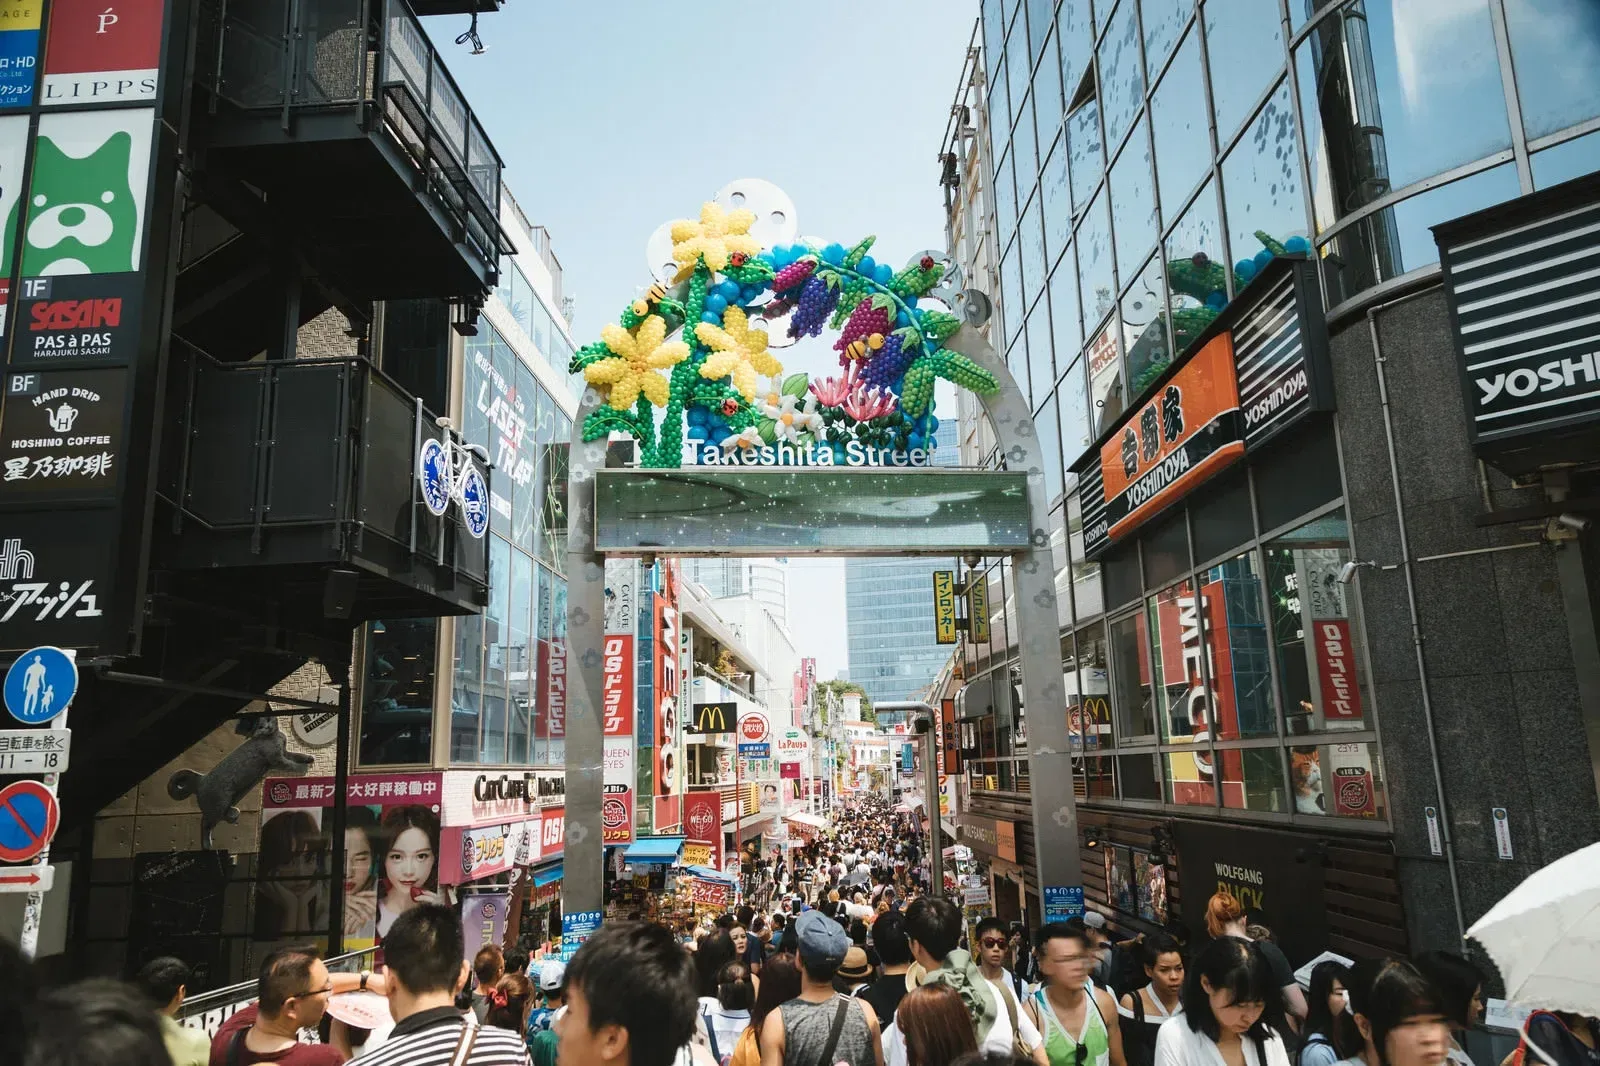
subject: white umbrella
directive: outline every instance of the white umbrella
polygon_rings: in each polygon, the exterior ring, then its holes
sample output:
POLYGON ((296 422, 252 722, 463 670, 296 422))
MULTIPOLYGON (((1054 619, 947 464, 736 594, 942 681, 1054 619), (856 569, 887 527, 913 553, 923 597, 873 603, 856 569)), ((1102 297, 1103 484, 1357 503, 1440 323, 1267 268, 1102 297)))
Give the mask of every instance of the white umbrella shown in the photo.
POLYGON ((1479 941, 1498 965, 1505 983, 1506 1000, 1520 1006, 1600 1016, 1600 843, 1577 850, 1533 873, 1473 925, 1467 935, 1479 941))

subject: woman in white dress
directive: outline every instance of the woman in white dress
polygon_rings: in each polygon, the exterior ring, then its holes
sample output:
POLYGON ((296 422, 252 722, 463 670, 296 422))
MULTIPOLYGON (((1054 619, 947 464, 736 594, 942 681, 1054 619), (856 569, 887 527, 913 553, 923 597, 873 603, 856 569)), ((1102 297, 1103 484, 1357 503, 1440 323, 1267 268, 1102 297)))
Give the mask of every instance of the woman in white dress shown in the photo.
POLYGON ((1208 944, 1187 971, 1182 999, 1183 1013, 1163 1023, 1156 1038, 1154 1066, 1290 1066, 1282 1033, 1284 1025, 1282 1002, 1272 968, 1257 943, 1223 935, 1208 944))

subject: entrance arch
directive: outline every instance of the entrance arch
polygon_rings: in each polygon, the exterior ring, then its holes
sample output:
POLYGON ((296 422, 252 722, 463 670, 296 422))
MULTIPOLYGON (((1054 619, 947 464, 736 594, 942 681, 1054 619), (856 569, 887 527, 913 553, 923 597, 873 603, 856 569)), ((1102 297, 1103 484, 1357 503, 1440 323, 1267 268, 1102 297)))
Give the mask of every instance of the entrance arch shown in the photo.
MULTIPOLYGON (((628 307, 599 343, 586 346, 573 358, 572 373, 612 359, 604 370, 590 374, 573 430, 569 466, 567 596, 566 832, 562 912, 566 914, 603 909, 602 732, 605 552, 597 546, 596 472, 605 468, 609 433, 623 431, 640 440, 641 466, 677 467, 687 415, 699 389, 725 412, 726 436, 757 427, 750 408, 737 402, 743 366, 716 380, 705 376, 706 360, 724 348, 727 339, 699 326, 716 279, 738 281, 741 301, 755 286, 778 299, 804 293, 804 285, 784 285, 806 267, 784 270, 801 260, 814 259, 810 273, 838 275, 844 299, 877 300, 891 325, 910 312, 923 350, 895 380, 916 424, 897 428, 896 444, 924 443, 931 433, 911 435, 932 411, 932 373, 973 387, 993 428, 1006 469, 1026 472, 1026 543, 980 553, 1010 555, 1013 565, 1024 711, 1032 711, 1027 726, 1036 872, 1040 888, 1081 889, 1077 823, 1042 452, 1028 402, 996 351, 977 331, 989 317, 984 294, 955 288, 943 256, 924 252, 890 276, 881 267, 864 280, 860 268, 870 238, 844 253, 842 245, 793 244, 763 248, 749 236, 750 221, 708 203, 699 220, 673 223, 674 259, 680 269, 672 288, 660 284, 628 307), (674 320, 686 321, 687 357, 665 347, 674 320), (666 404, 656 404, 662 386, 646 382, 643 375, 672 366, 666 404), (628 376, 623 396, 626 409, 607 403, 628 376), (921 300, 940 300, 948 310, 924 309, 921 300), (653 406, 667 408, 658 435, 653 406), (852 284, 866 287, 864 296, 848 291, 852 284)), ((742 311, 728 331, 736 342, 753 327, 742 311)), ((782 555, 773 545, 766 550, 724 550, 723 554, 782 555)), ((881 334, 864 356, 885 348, 881 334)), ((658 554, 677 555, 672 545, 662 544, 658 554)), ((717 478, 716 466, 695 473, 717 478)), ((846 320, 847 335, 862 333, 846 320)))

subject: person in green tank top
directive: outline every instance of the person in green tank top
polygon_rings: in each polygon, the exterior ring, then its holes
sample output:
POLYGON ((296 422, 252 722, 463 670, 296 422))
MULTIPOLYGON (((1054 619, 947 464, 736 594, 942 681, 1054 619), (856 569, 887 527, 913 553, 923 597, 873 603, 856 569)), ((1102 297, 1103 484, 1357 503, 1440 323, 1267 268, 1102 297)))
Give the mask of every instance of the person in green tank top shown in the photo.
POLYGON ((1046 924, 1038 933, 1037 958, 1044 985, 1025 1001, 1025 1008, 1044 1037, 1044 1050, 1051 1066, 1126 1066, 1114 999, 1108 991, 1089 985, 1089 974, 1095 963, 1092 938, 1079 923, 1046 924))

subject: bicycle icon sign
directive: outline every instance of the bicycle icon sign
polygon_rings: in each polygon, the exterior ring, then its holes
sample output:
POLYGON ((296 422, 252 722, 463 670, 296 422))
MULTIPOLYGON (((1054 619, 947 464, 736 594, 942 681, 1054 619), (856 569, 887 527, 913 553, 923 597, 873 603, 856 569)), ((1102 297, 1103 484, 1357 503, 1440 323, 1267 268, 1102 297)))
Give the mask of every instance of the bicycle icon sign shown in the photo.
POLYGON ((450 419, 440 417, 437 421, 442 431, 441 438, 428 438, 422 442, 418 456, 417 472, 423 503, 432 515, 443 517, 453 500, 461 509, 463 522, 469 534, 476 539, 482 539, 489 527, 489 494, 485 480, 473 459, 478 458, 487 464, 487 452, 479 445, 465 445, 452 438, 450 419))

